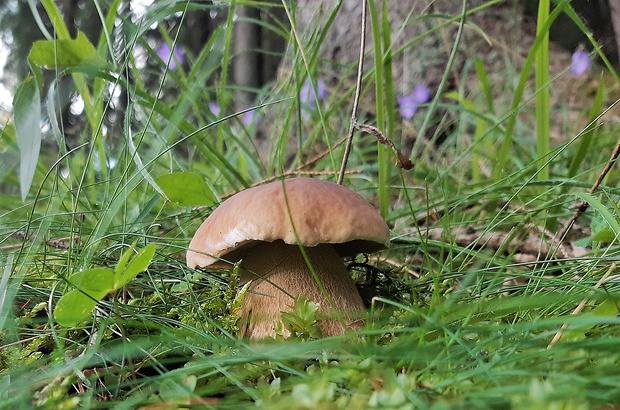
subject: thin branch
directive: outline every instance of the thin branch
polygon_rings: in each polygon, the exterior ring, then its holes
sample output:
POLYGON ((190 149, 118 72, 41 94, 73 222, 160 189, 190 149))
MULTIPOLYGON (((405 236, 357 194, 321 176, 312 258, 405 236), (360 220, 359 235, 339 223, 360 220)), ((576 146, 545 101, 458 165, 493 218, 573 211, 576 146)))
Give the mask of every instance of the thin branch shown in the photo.
POLYGON ((369 134, 375 136, 378 142, 391 147, 397 157, 397 162, 395 165, 406 170, 411 170, 414 166, 413 162, 400 151, 396 147, 394 143, 380 130, 376 127, 359 123, 354 121, 354 128, 358 130, 369 134))
POLYGON ((354 97, 350 127, 342 163, 338 178, 338 184, 342 184, 349 156, 351 151, 354 131, 355 131, 355 125, 357 121, 357 114, 359 103, 362 84, 364 57, 366 34, 367 6, 367 0, 363 0, 362 3, 361 32, 360 41, 360 48, 358 70, 355 95, 354 97))

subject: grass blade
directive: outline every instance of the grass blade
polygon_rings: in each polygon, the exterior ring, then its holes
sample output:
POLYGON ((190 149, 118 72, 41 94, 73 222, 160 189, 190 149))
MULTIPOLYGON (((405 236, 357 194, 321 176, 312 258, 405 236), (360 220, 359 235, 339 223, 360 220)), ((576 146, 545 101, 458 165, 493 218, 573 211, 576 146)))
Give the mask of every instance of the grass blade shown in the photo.
POLYGON ((41 119, 41 102, 39 88, 34 77, 28 77, 18 87, 13 101, 16 137, 20 151, 20 185, 22 200, 24 202, 30 189, 38 162, 41 144, 41 131, 40 127, 41 119))
MULTIPOLYGON (((538 34, 532 46, 524 63, 514 95, 506 127, 505 135, 496 158, 493 174, 494 179, 498 181, 506 174, 508 173, 507 164, 511 146, 512 146, 513 134, 518 119, 518 115, 526 84, 539 49, 543 44, 546 36, 552 24, 564 9, 569 0, 562 0, 553 10, 543 25, 537 28, 538 34)), ((537 89, 537 92, 541 91, 537 89)))
POLYGON ((592 108, 589 115, 587 128, 582 135, 577 150, 571 159, 567 176, 570 178, 574 177, 577 173, 578 169, 588 153, 590 145, 594 137, 598 123, 597 119, 601 112, 604 101, 605 91, 605 85, 602 77, 601 77, 592 108))
MULTIPOLYGON (((536 53, 535 74, 535 79, 536 89, 539 90, 536 95, 537 153, 539 162, 549 154, 550 150, 550 131, 549 82, 549 28, 545 28, 545 22, 549 18, 550 0, 540 0, 538 6, 537 29, 537 37, 541 37, 541 43, 536 53)), ((547 163, 543 162, 542 168, 538 172, 537 177, 540 181, 549 179, 549 168, 547 163)))

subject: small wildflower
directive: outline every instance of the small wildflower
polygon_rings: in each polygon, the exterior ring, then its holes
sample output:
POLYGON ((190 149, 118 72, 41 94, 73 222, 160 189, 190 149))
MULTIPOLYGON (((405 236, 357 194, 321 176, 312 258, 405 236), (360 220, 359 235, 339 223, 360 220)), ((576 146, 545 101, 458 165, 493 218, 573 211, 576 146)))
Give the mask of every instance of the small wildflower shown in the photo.
POLYGON ((307 79, 300 90, 299 98, 302 105, 302 114, 303 118, 307 121, 310 117, 312 112, 316 111, 317 107, 317 101, 321 100, 326 96, 327 92, 325 81, 322 79, 318 79, 316 86, 316 96, 311 80, 307 79))
POLYGON ((399 113, 403 118, 407 119, 411 119, 417 111, 419 105, 427 102, 430 98, 430 90, 424 85, 419 84, 415 87, 411 94, 398 98, 399 113))
POLYGON ((261 122, 262 118, 261 114, 256 113, 256 109, 252 109, 248 111, 247 111, 243 114, 242 121, 242 122, 245 126, 249 126, 253 123, 258 124, 261 122))
POLYGON ((175 70, 177 67, 177 62, 181 65, 184 61, 184 55, 182 51, 179 47, 174 46, 174 55, 173 57, 170 47, 167 42, 163 41, 157 51, 158 57, 167 65, 170 70, 175 70))
POLYGON ((219 105, 215 102, 209 102, 208 105, 208 107, 210 111, 215 117, 219 117, 220 113, 220 109, 219 105))
POLYGON ((589 68, 591 63, 589 55, 583 50, 578 50, 573 53, 572 58, 572 63, 570 69, 572 72, 579 76, 583 75, 589 68))
POLYGON ((300 99, 301 103, 307 106, 312 109, 316 109, 316 101, 324 98, 327 91, 325 82, 322 78, 318 80, 316 89, 317 93, 316 98, 311 98, 311 95, 314 95, 314 90, 310 79, 307 79, 304 83, 300 91, 300 99))

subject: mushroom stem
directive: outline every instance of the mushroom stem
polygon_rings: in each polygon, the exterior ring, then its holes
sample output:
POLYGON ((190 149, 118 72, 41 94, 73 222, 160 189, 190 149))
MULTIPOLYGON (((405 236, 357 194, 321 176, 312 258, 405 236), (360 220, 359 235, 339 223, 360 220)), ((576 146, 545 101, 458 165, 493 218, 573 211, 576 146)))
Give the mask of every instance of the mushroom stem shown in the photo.
MULTIPOLYGON (((251 248, 243 259, 241 266, 243 270, 242 281, 253 280, 240 308, 243 322, 239 336, 259 339, 268 336, 275 336, 274 324, 281 321, 281 312, 292 312, 294 303, 294 298, 302 294, 306 294, 307 299, 320 304, 319 312, 328 319, 320 320, 319 325, 325 337, 342 334, 346 331, 337 314, 331 311, 331 306, 320 289, 301 252, 297 245, 288 245, 281 241, 261 243, 251 248)), ((316 246, 304 248, 313 269, 335 307, 343 317, 347 328, 355 328, 361 325, 360 313, 364 308, 360 295, 341 258, 330 244, 320 244, 316 246)))

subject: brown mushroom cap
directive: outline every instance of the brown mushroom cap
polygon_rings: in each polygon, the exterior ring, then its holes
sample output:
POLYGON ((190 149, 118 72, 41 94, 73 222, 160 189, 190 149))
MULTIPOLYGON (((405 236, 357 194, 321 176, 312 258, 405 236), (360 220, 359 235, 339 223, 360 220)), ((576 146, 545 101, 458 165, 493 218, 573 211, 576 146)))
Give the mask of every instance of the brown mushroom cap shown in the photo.
POLYGON ((369 253, 388 247, 390 235, 388 226, 376 210, 357 193, 339 184, 310 178, 293 178, 247 189, 236 194, 225 201, 203 222, 192 239, 186 257, 187 264, 190 268, 211 266, 224 267, 230 265, 218 263, 221 258, 233 263, 243 258, 246 249, 258 241, 270 242, 281 240, 288 244, 299 244, 310 247, 323 243, 332 244, 340 256, 352 256, 360 252, 369 253), (296 239, 295 230, 300 240, 296 239))

